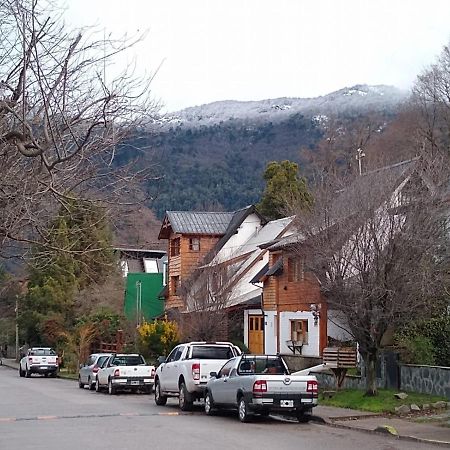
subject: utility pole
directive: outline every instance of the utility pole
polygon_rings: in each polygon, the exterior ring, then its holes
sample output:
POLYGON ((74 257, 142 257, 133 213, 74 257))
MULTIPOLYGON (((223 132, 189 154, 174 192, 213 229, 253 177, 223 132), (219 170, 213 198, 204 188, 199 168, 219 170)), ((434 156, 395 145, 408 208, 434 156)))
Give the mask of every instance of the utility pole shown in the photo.
POLYGON ((359 170, 359 174, 361 177, 362 173, 362 158, 366 156, 362 149, 360 148, 358 148, 357 151, 356 159, 358 162, 359 170))
POLYGON ((19 356, 19 326, 18 322, 19 314, 18 295, 16 295, 15 298, 15 312, 16 316, 15 325, 15 358, 18 363, 20 359, 19 356))

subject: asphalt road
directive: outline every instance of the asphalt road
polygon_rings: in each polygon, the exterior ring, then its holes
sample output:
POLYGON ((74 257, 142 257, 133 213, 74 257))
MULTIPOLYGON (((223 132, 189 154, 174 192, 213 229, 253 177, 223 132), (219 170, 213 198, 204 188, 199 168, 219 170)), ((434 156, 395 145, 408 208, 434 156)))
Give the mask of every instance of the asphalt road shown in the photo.
POLYGON ((397 440, 391 437, 335 428, 316 423, 303 424, 270 417, 247 424, 241 424, 234 413, 227 413, 214 417, 205 417, 200 405, 191 413, 180 413, 173 398, 164 408, 154 405, 153 396, 138 394, 122 394, 114 396, 78 388, 77 383, 69 380, 45 378, 36 375, 29 379, 19 377, 16 371, 5 367, 0 367, 0 450, 76 450, 84 449, 95 450, 104 448, 109 450, 168 449, 172 450, 233 449, 277 450, 290 449, 323 449, 336 450, 345 449, 384 450, 437 448, 413 442, 397 440))

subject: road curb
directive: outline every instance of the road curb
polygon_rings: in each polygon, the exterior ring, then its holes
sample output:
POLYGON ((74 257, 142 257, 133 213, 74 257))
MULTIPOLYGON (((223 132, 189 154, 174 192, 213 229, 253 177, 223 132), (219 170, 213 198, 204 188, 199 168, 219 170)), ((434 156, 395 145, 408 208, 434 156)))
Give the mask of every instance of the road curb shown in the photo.
POLYGON ((373 430, 355 427, 349 426, 351 425, 342 424, 319 417, 322 419, 324 425, 337 428, 360 431, 369 434, 375 434, 382 435, 386 436, 386 434, 391 435, 394 439, 398 439, 412 442, 425 443, 447 448, 450 446, 450 442, 446 441, 441 441, 428 439, 412 436, 407 436, 399 434, 397 435, 389 434, 384 431, 373 429, 373 430))

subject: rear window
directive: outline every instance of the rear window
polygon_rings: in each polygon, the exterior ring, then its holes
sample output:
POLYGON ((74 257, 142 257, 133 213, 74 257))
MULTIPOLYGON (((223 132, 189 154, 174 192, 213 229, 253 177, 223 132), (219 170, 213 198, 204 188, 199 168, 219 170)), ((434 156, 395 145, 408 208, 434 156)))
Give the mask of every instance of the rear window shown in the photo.
POLYGON ((141 365, 145 365, 145 361, 141 355, 123 355, 121 356, 117 356, 112 359, 111 364, 111 365, 120 366, 130 366, 141 365))
POLYGON ((100 356, 97 361, 96 364, 97 366, 101 367, 105 361, 110 357, 108 356, 100 356))
POLYGON ((257 357, 245 356, 241 361, 238 368, 238 372, 241 374, 269 374, 280 375, 289 374, 280 358, 257 357))
POLYGON ((194 346, 192 349, 191 359, 223 359, 228 360, 235 356, 231 348, 230 347, 216 346, 211 346, 204 345, 200 346, 194 346))
POLYGON ((33 356, 56 356, 56 352, 52 349, 35 349, 30 351, 30 355, 33 356))

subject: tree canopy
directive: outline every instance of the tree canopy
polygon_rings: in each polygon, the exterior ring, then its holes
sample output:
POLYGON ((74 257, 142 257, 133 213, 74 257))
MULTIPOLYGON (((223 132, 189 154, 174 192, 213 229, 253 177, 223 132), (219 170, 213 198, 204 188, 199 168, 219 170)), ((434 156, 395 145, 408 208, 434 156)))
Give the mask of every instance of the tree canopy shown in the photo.
POLYGON ((299 176, 298 171, 299 169, 297 164, 287 160, 278 162, 276 161, 269 162, 264 173, 264 178, 266 185, 262 198, 257 207, 260 213, 264 216, 270 219, 278 219, 286 216, 287 212, 293 208, 302 210, 311 208, 313 201, 312 196, 308 190, 305 178, 299 176))

